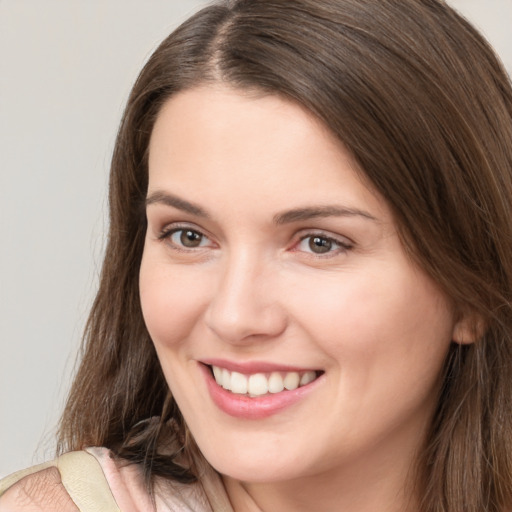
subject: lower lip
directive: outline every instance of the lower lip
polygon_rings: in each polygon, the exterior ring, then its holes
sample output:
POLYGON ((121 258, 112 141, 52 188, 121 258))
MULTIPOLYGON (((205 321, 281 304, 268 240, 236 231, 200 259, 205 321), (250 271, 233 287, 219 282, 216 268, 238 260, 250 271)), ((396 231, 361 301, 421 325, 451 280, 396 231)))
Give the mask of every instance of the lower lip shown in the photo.
POLYGON ((254 420, 266 418, 282 411, 303 399, 313 391, 322 379, 322 375, 310 383, 291 391, 287 390, 273 394, 268 394, 258 397, 249 397, 245 395, 236 394, 226 390, 217 384, 208 366, 200 364, 201 369, 205 377, 208 390, 213 401, 221 411, 229 415, 237 418, 254 420))

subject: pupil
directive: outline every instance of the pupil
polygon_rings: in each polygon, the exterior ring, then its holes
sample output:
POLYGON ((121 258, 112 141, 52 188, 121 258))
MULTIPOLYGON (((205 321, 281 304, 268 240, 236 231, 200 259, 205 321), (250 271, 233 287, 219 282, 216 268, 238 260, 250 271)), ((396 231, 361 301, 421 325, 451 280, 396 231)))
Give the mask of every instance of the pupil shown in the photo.
POLYGON ((183 230, 181 235, 180 240, 183 245, 187 247, 196 247, 200 245, 202 237, 199 233, 191 230, 183 230))
POLYGON ((320 237, 312 237, 309 242, 309 246, 312 251, 316 253, 324 253, 329 252, 332 248, 332 243, 330 240, 320 237))

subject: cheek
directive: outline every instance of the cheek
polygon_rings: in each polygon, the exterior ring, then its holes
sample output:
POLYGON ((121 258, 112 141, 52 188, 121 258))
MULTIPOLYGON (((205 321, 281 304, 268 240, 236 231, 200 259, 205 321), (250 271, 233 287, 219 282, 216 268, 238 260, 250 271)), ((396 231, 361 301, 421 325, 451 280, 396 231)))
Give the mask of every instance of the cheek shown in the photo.
MULTIPOLYGON (((453 324, 451 311, 442 294, 423 276, 407 273, 389 271, 385 275, 369 272, 365 275, 345 275, 342 281, 330 285, 327 281, 313 293, 300 290, 290 296, 297 313, 300 309, 301 327, 327 357, 326 364, 330 378, 327 384, 333 399, 322 415, 333 424, 348 425, 344 435, 347 441, 356 444, 370 438, 374 439, 412 421, 417 429, 426 424, 435 404, 441 371, 450 343, 453 324)), ((337 437, 332 443, 340 442, 337 437)))
POLYGON ((348 272, 335 280, 329 275, 323 281, 300 289, 296 283, 294 291, 289 297, 295 311, 295 317, 312 339, 345 371, 360 372, 360 378, 365 374, 406 372, 414 367, 420 374, 428 372, 437 373, 450 344, 453 327, 453 316, 447 300, 428 278, 415 270, 404 265, 386 269, 386 271, 348 272))
POLYGON ((144 255, 141 266, 139 282, 141 306, 147 329, 158 351, 162 348, 173 349, 182 345, 202 314, 205 297, 204 287, 199 286, 200 278, 189 280, 187 272, 174 272, 171 265, 164 263, 160 263, 153 258, 144 255))

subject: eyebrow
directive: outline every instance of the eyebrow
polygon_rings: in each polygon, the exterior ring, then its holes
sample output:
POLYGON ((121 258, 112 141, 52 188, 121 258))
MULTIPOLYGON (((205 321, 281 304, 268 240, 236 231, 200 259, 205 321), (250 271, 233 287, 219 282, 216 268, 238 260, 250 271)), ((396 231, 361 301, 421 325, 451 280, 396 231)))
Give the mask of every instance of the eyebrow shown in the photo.
POLYGON ((172 207, 196 216, 204 218, 210 218, 210 215, 203 208, 196 204, 180 198, 178 196, 160 191, 156 191, 148 196, 145 201, 146 207, 153 204, 161 204, 172 207))
MULTIPOLYGON (((349 217, 358 216, 368 220, 377 222, 376 218, 367 212, 356 208, 337 206, 339 205, 319 205, 315 206, 301 207, 289 210, 276 214, 273 218, 274 224, 279 225, 308 220, 316 218, 331 217, 349 217)), ((155 191, 148 196, 145 201, 146 207, 153 204, 161 204, 175 208, 195 216, 209 219, 211 216, 207 211, 198 205, 166 192, 160 191, 155 191)))
POLYGON ((322 205, 318 206, 314 206, 293 209, 274 216, 274 222, 278 225, 325 217, 349 217, 358 216, 368 220, 377 222, 376 218, 367 212, 356 208, 344 207, 336 205, 322 205))

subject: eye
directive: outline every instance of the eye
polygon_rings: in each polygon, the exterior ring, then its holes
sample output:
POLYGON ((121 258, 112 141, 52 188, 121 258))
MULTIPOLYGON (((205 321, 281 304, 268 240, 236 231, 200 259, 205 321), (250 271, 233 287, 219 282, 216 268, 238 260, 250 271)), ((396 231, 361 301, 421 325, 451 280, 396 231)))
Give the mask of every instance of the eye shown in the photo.
POLYGON ((177 249, 192 249, 209 246, 211 245, 211 240, 202 233, 200 231, 189 228, 174 228, 163 232, 159 237, 162 240, 167 240, 177 249))
POLYGON ((297 250, 318 255, 324 255, 333 254, 346 251, 351 248, 351 244, 322 234, 313 234, 302 237, 297 246, 297 250))
POLYGON ((188 248, 192 248, 199 247, 205 245, 206 237, 200 233, 196 231, 189 229, 180 229, 171 234, 170 240, 177 245, 181 245, 188 248))

